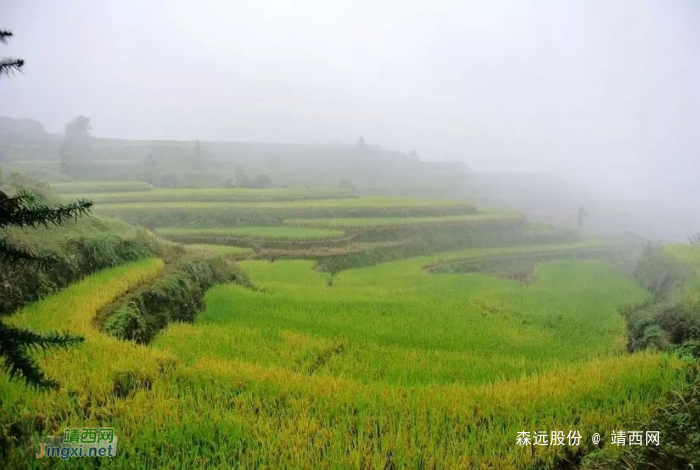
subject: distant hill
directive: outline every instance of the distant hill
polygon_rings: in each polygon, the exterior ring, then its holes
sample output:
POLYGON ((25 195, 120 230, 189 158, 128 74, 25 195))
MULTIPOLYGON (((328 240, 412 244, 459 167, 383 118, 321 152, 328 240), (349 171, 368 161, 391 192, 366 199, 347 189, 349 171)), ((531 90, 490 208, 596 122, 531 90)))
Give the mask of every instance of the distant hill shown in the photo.
MULTIPOLYGON (((441 188, 442 196, 459 189, 470 170, 463 162, 421 162, 415 152, 407 153, 384 149, 376 145, 304 144, 240 142, 171 141, 95 138, 89 152, 90 157, 79 165, 78 171, 67 176, 79 180, 143 180, 163 187, 237 186, 260 175, 269 176, 275 186, 303 186, 334 188, 343 180, 347 180, 360 191, 376 189, 381 193, 394 194, 406 188, 441 188)), ((39 122, 3 118, 9 137, 4 140, 4 161, 12 163, 13 169, 37 171, 37 161, 45 168, 50 167, 55 171, 59 162, 60 136, 47 134, 39 122)), ((40 176, 57 180, 65 179, 44 171, 40 176)))
POLYGON ((7 117, 0 117, 0 143, 16 143, 41 142, 52 139, 51 135, 47 133, 42 123, 32 119, 15 119, 7 117))

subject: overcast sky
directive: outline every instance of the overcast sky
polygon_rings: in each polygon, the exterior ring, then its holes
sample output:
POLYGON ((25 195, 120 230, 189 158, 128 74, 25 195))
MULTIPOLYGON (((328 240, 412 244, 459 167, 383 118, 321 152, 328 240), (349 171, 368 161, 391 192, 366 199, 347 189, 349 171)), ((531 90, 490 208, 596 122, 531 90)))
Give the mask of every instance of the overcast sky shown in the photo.
POLYGON ((700 1, 692 0, 411 1, 363 0, 274 1, 92 0, 0 0, 0 26, 14 31, 15 37, 0 53, 26 59, 25 74, 0 82, 0 115, 36 118, 56 133, 75 114, 91 116, 95 135, 123 138, 292 142, 352 142, 362 135, 367 141, 405 152, 415 148, 423 159, 462 159, 475 169, 548 171, 631 192, 650 187, 659 192, 697 187, 700 176, 700 1))

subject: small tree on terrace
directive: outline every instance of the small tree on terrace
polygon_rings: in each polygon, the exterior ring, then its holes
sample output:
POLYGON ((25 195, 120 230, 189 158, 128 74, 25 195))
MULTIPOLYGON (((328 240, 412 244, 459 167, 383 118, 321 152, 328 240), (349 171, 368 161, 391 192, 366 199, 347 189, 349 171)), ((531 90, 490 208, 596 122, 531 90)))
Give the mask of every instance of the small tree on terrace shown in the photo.
POLYGON ((144 181, 151 183, 155 183, 158 178, 159 172, 159 167, 157 162, 153 155, 149 152, 144 158, 142 162, 142 177, 144 181))
POLYGON ((345 178, 343 179, 342 179, 338 185, 338 188, 342 190, 346 190, 348 191, 355 192, 358 190, 355 186, 349 179, 345 178))
POLYGON ((87 159, 92 142, 91 128, 90 118, 83 115, 75 117, 65 125, 64 138, 61 147, 62 172, 72 175, 83 160, 87 159))
MULTIPOLYGON (((58 385, 55 381, 47 378, 31 355, 32 351, 39 349, 45 350, 54 347, 68 347, 84 340, 80 336, 58 333, 40 333, 7 325, 0 316, 0 363, 4 372, 12 379, 21 378, 28 384, 41 389, 54 388, 58 385)), ((12 227, 32 227, 53 225, 59 225, 68 220, 84 215, 89 212, 93 202, 82 200, 65 205, 49 206, 42 203, 37 192, 25 190, 21 190, 11 197, 0 190, 0 230, 12 227)), ((37 266, 52 264, 52 258, 38 256, 9 244, 4 236, 0 235, 0 270, 14 263, 31 263, 37 266)), ((0 76, 8 76, 13 71, 19 71, 25 63, 19 59, 1 59, 0 64, 0 76)), ((5 42, 13 35, 7 31, 0 31, 0 42, 5 42)))
POLYGON ((273 187, 273 183, 272 179, 269 175, 261 174, 254 179, 252 183, 253 187, 258 188, 269 188, 273 187))

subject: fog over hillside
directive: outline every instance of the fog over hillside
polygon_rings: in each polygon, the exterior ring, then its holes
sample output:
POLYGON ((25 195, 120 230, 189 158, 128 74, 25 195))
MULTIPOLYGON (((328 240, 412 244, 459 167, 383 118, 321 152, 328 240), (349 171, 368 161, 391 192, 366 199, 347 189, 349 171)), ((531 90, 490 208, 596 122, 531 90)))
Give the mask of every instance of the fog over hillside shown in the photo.
POLYGON ((3 83, 0 116, 36 118, 52 133, 60 133, 66 121, 81 113, 91 117, 95 136, 132 139, 313 143, 353 143, 358 136, 403 153, 415 148, 423 160, 464 160, 474 171, 523 172, 554 175, 558 186, 583 188, 581 195, 568 194, 573 204, 587 203, 627 213, 632 204, 636 211, 687 217, 698 212, 697 182, 700 147, 695 131, 700 118, 700 69, 695 58, 700 47, 700 4, 692 0, 550 2, 528 1, 388 1, 288 2, 282 1, 206 2, 125 0, 118 2, 3 0, 2 24, 16 34, 2 53, 26 59, 23 77, 3 83))

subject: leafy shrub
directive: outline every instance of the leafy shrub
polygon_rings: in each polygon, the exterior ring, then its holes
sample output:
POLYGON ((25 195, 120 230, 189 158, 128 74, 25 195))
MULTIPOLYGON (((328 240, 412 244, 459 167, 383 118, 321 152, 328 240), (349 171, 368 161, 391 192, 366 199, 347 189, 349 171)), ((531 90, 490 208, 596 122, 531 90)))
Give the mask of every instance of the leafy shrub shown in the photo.
POLYGON ((676 347, 687 341, 700 340, 700 312, 697 307, 688 303, 684 296, 684 290, 693 276, 692 271, 664 250, 660 244, 646 244, 634 272, 634 278, 652 294, 652 298, 640 304, 624 307, 621 311, 628 325, 628 350, 633 351, 649 348, 663 350, 676 347))
POLYGON ((147 329, 147 325, 145 320, 138 310, 138 308, 131 304, 117 308, 105 323, 104 330, 111 335, 124 340, 143 341, 139 334, 147 329))
POLYGON ((681 302, 676 302, 669 304, 663 304, 657 307, 655 314, 658 323, 661 328, 668 333, 670 341, 674 344, 680 344, 686 341, 700 339, 700 312, 694 311, 688 304, 681 302))
POLYGON ((700 340, 693 340, 687 342, 680 346, 677 350, 678 355, 682 358, 691 360, 695 360, 700 359, 700 340))
POLYGON ((349 180, 349 179, 345 178, 340 181, 338 185, 338 189, 351 191, 352 192, 356 192, 357 190, 356 186, 349 180))
POLYGON ((690 270, 670 254, 664 251, 663 246, 658 243, 650 243, 643 246, 643 251, 633 275, 642 286, 656 297, 663 299, 678 293, 687 282, 691 275, 690 270))
POLYGON ((700 245, 700 232, 696 232, 696 233, 688 237, 689 243, 696 245, 700 245))
POLYGON ((204 295, 209 288, 216 284, 235 281, 245 284, 250 283, 234 264, 221 258, 204 260, 183 260, 175 262, 168 266, 163 276, 127 297, 120 307, 101 313, 98 318, 98 322, 103 322, 103 330, 116 337, 141 343, 149 343, 159 331, 163 329, 171 322, 193 322, 198 312, 204 308, 204 295))

